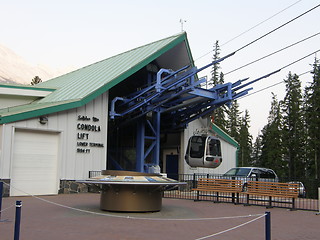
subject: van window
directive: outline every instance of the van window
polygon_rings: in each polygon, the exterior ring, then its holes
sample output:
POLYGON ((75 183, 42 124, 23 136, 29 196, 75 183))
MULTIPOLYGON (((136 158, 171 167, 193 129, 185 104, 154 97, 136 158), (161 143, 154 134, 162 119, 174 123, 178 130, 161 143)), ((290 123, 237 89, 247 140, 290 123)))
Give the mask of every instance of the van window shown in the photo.
POLYGON ((255 174, 255 177, 260 177, 261 173, 261 171, 257 169, 252 169, 252 171, 250 175, 250 177, 254 176, 252 175, 255 174))
POLYGON ((238 176, 247 177, 250 172, 250 169, 248 168, 233 168, 231 169, 223 175, 226 176, 238 176))
POLYGON ((263 178, 270 178, 275 179, 276 177, 273 171, 269 170, 265 170, 267 171, 261 171, 260 177, 263 178))

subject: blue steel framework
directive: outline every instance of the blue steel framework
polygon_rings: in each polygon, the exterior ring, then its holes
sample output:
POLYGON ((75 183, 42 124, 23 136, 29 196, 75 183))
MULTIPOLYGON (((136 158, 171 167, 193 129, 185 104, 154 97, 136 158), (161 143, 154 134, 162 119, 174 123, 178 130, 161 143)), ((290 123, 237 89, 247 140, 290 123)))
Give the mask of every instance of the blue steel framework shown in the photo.
POLYGON ((252 88, 241 90, 251 84, 269 76, 279 71, 278 70, 247 83, 243 84, 248 78, 231 83, 220 84, 208 89, 201 88, 200 85, 205 83, 206 79, 196 80, 195 76, 199 72, 235 54, 234 52, 201 68, 186 66, 176 71, 165 69, 158 70, 155 81, 151 81, 154 77, 150 75, 148 81, 148 86, 132 94, 125 97, 116 97, 111 101, 110 119, 123 118, 122 124, 126 124, 133 121, 137 121, 136 167, 136 171, 142 172, 149 171, 149 166, 159 166, 160 148, 160 126, 168 130, 183 128, 189 123, 211 112, 215 109, 225 104, 230 105, 232 101, 247 94, 252 88), (152 133, 152 136, 146 136, 146 128, 152 133), (151 157, 151 163, 146 163, 147 157, 151 157))

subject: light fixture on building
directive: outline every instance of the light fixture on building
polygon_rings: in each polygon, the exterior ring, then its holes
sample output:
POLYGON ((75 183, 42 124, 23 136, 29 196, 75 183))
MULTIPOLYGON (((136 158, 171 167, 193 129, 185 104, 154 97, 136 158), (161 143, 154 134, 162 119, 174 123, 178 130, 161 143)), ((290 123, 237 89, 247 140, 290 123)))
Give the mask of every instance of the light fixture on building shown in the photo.
POLYGON ((40 116, 39 120, 40 124, 46 124, 48 122, 48 118, 45 116, 40 116))

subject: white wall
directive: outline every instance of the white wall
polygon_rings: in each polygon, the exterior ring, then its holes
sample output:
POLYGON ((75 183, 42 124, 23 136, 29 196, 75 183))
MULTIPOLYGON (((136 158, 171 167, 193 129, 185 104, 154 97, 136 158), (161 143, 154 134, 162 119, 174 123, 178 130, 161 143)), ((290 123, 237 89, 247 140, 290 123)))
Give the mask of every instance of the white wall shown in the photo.
POLYGON ((89 103, 82 107, 70 110, 59 112, 54 114, 48 115, 48 123, 43 125, 39 123, 39 118, 35 118, 23 121, 2 125, 2 160, 0 157, 0 178, 6 179, 10 178, 12 152, 14 141, 14 133, 16 128, 45 131, 51 131, 60 133, 59 168, 59 179, 76 180, 87 179, 89 170, 99 170, 106 169, 107 134, 108 104, 108 93, 105 93, 89 103), (85 124, 94 125, 100 127, 100 131, 89 131, 77 128, 78 124, 85 124), (103 144, 103 147, 95 147, 88 145, 91 143, 103 144), (79 120, 78 116, 87 116, 91 120, 79 120), (86 146, 76 146, 80 142, 89 144, 86 146), (81 153, 77 152, 77 148, 82 149, 87 152, 81 153), (94 122, 92 117, 96 117, 100 121, 94 122), (85 139, 78 139, 79 136, 83 136, 85 139))
POLYGON ((8 87, 0 86, 0 109, 26 104, 27 104, 35 100, 39 99, 39 97, 44 97, 51 93, 51 91, 44 91, 39 89, 33 88, 29 88, 26 86, 14 87, 6 86, 8 87))
POLYGON ((23 97, 16 96, 4 95, 0 95, 0 109, 8 108, 9 107, 16 106, 20 105, 27 104, 38 98, 36 97, 27 97, 23 96, 23 97))
POLYGON ((195 168, 189 166, 184 159, 185 154, 189 138, 194 135, 195 132, 207 127, 207 121, 204 119, 198 119, 188 124, 188 126, 183 133, 181 137, 181 145, 183 149, 181 149, 180 162, 180 166, 179 173, 190 174, 196 173, 203 174, 222 174, 231 168, 236 167, 236 154, 237 148, 227 142, 223 139, 216 135, 215 136, 219 138, 221 142, 222 158, 222 162, 220 166, 216 168, 203 168, 199 167, 195 168))
POLYGON ((3 159, 2 155, 2 151, 3 145, 2 147, 3 139, 2 141, 3 137, 2 138, 3 134, 3 127, 4 126, 0 125, 0 176, 2 176, 2 167, 1 169, 2 163, 2 159, 3 159))
MULTIPOLYGON (((3 127, 4 126, 0 125, 0 152, 2 148, 2 137, 3 127)), ((1 154, 0 157, 1 159, 1 154)))

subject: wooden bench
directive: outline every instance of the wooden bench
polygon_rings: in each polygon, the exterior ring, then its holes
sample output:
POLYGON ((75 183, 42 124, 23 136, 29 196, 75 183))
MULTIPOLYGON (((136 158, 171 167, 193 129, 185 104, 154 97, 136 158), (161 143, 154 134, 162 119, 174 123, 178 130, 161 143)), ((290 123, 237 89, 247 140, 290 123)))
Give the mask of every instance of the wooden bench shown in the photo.
POLYGON ((247 195, 247 205, 251 205, 249 203, 250 200, 261 201, 268 201, 268 206, 266 207, 272 207, 272 203, 274 202, 281 203, 288 203, 292 204, 292 209, 296 208, 295 207, 295 199, 298 198, 299 190, 299 185, 295 183, 286 183, 272 182, 252 181, 248 181, 247 184, 247 192, 245 192, 247 195), (250 196, 252 195, 266 197, 268 197, 268 199, 251 199, 250 196), (283 198, 290 199, 291 199, 291 202, 283 201, 283 198))
POLYGON ((206 178, 200 178, 197 183, 197 188, 192 189, 192 190, 197 191, 197 201, 201 200, 200 199, 199 196, 207 196, 216 197, 218 203, 219 201, 219 197, 225 198, 232 198, 232 201, 234 204, 236 199, 236 203, 239 203, 239 194, 242 190, 242 184, 241 180, 222 179, 206 178), (218 194, 221 193, 231 193, 232 195, 231 197, 229 196, 222 196, 218 194), (200 194, 202 192, 209 192, 209 194, 200 194))

